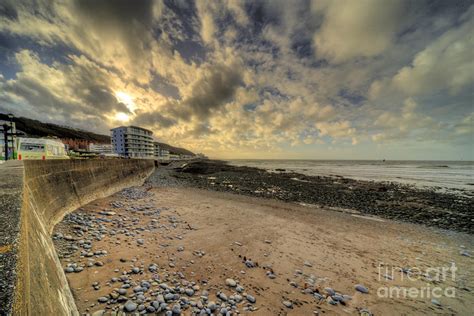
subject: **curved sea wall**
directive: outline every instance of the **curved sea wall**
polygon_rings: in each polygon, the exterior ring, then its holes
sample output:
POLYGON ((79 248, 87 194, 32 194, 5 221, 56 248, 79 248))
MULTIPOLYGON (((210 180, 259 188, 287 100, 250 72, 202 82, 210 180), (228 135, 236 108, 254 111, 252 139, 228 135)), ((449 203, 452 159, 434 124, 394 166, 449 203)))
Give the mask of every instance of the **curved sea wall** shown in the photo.
POLYGON ((91 201, 114 193, 124 188, 141 184, 154 170, 154 160, 131 160, 106 159, 104 160, 71 160, 25 161, 21 164, 17 162, 7 163, 1 166, 0 172, 9 170, 12 177, 0 180, 0 225, 4 220, 9 222, 8 236, 2 237, 4 233, 0 232, 0 279, 5 275, 5 284, 0 284, 2 288, 0 307, 0 314, 29 315, 79 315, 63 270, 58 259, 51 237, 52 229, 66 214, 91 201), (8 192, 1 183, 6 182, 14 186, 8 192), (2 196, 9 199, 11 203, 2 203, 2 196), (8 214, 5 220, 1 214, 8 214))

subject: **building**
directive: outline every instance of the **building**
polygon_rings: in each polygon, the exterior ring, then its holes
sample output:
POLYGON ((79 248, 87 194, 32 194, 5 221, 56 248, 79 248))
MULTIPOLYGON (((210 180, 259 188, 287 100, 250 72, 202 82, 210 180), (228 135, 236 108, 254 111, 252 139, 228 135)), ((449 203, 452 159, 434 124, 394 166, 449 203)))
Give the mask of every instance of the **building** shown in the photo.
POLYGON ((160 159, 169 159, 170 152, 166 149, 161 146, 158 142, 154 142, 154 154, 155 158, 160 159))
POLYGON ((132 158, 153 158, 155 152, 152 135, 152 131, 136 126, 121 126, 111 130, 112 134, 111 135, 113 152, 120 156, 132 158))
POLYGON ((61 138, 61 140, 66 146, 67 150, 82 151, 87 151, 91 142, 91 141, 83 139, 67 138, 61 138))
POLYGON ((113 151, 112 144, 100 144, 90 143, 89 146, 89 151, 95 153, 109 155, 107 154, 112 154, 113 151))

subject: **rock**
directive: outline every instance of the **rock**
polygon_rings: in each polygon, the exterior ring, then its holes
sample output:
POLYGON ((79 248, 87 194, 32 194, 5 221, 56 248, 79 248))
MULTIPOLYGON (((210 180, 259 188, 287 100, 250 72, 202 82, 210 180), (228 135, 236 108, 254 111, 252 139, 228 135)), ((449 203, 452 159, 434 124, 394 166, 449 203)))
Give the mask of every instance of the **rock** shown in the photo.
POLYGON ((106 303, 108 301, 108 297, 99 297, 98 300, 98 302, 102 303, 106 303))
POLYGON ((143 245, 144 243, 144 239, 137 239, 137 244, 139 245, 143 245))
POLYGON ((288 308, 292 308, 293 307, 292 302, 286 300, 282 302, 284 306, 288 308))
POLYGON ((127 301, 124 306, 124 310, 128 312, 132 312, 136 310, 137 308, 137 304, 131 301, 127 301))
POLYGON ((165 303, 165 299, 163 295, 159 294, 161 295, 158 295, 156 298, 157 302, 161 304, 164 303, 165 303))
POLYGON ((153 306, 148 306, 146 309, 147 312, 150 313, 154 313, 156 312, 156 308, 153 306))
POLYGON ((172 313, 176 315, 180 315, 181 313, 181 308, 180 304, 177 304, 173 306, 172 309, 172 313))
POLYGON ((185 288, 185 291, 186 295, 191 296, 195 295, 194 294, 194 290, 192 289, 187 288, 186 290, 185 288))
POLYGON ((235 287, 237 286, 237 282, 234 280, 230 278, 229 278, 225 280, 226 285, 230 286, 231 287, 235 287))
POLYGON ((174 300, 174 294, 170 293, 166 293, 168 294, 165 294, 164 298, 166 302, 174 300))
POLYGON ((367 294, 369 291, 366 287, 360 284, 357 284, 355 287, 356 290, 362 293, 367 294))
POLYGON ((119 288, 121 289, 117 289, 117 292, 121 295, 125 295, 127 292, 127 290, 123 288, 119 288))
POLYGON ((245 264, 248 268, 252 268, 256 266, 255 265, 251 260, 247 260, 246 259, 245 264))
POLYGON ((227 301, 228 299, 225 293, 221 292, 217 295, 222 301, 227 301))
POLYGON ((436 299, 434 297, 431 301, 431 303, 437 306, 441 307, 441 303, 436 299))
POLYGON ((247 301, 251 302, 249 303, 254 303, 256 302, 256 298, 253 296, 249 294, 246 296, 247 301))
POLYGON ((99 310, 94 312, 93 311, 92 316, 103 316, 105 314, 105 310, 99 310))
POLYGON ((312 265, 309 261, 305 261, 304 264, 304 265, 308 267, 312 267, 312 265))
POLYGON ((365 309, 361 309, 359 312, 359 315, 362 316, 371 316, 373 315, 369 310, 364 308, 365 309))
POLYGON ((63 270, 67 273, 71 273, 74 272, 74 268, 71 267, 67 267, 63 270))
POLYGON ((207 306, 211 311, 215 311, 217 308, 217 306, 215 302, 213 301, 209 301, 209 304, 208 302, 207 306))
POLYGON ((328 303, 328 304, 332 305, 336 305, 339 303, 330 296, 328 296, 326 300, 328 303))
POLYGON ((335 295, 335 291, 331 288, 325 288, 324 290, 327 294, 331 296, 334 295, 335 295))

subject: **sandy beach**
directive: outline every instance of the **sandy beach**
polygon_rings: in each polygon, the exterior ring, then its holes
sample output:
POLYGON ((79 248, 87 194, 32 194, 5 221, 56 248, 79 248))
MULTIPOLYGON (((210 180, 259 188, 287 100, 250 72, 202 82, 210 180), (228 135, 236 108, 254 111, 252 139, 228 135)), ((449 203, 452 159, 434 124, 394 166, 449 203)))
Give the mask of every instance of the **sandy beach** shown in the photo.
POLYGON ((357 212, 329 211, 314 206, 191 188, 163 186, 144 186, 91 203, 67 216, 55 229, 54 239, 71 288, 80 312, 94 315, 121 314, 127 305, 134 312, 156 314, 158 306, 170 314, 205 314, 211 303, 213 313, 255 315, 324 315, 340 314, 359 315, 469 315, 474 308, 474 270, 470 253, 474 244, 473 236, 363 215, 357 212), (425 292, 412 296, 392 293, 392 297, 386 297, 391 289, 414 289, 425 292), (440 297, 433 298, 433 288, 436 292, 440 297), (166 302, 156 304, 164 298, 166 302), (436 271, 446 272, 436 275, 436 271))

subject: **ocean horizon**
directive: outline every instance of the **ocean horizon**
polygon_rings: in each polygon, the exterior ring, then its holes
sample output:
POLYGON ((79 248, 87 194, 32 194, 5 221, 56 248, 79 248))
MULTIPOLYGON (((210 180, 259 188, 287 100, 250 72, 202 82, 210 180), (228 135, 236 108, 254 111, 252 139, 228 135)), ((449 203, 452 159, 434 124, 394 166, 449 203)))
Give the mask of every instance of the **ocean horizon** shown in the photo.
POLYGON ((283 169, 287 172, 294 172, 312 176, 344 177, 359 180, 383 182, 393 182, 411 185, 420 188, 428 188, 440 191, 450 191, 456 193, 468 193, 472 194, 474 191, 474 161, 421 160, 346 160, 340 159, 336 160, 300 159, 226 159, 232 165, 255 167, 271 171, 275 171, 283 169))

